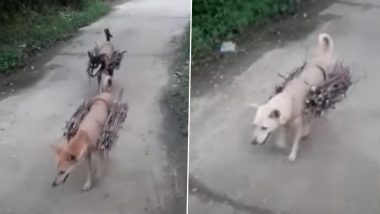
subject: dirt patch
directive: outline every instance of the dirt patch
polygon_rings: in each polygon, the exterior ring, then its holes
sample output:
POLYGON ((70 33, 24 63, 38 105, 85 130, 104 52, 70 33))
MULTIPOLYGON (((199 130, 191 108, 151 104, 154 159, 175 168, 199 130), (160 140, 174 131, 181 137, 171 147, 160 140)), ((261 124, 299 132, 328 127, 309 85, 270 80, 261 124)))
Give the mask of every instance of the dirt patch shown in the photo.
POLYGON ((169 165, 167 168, 168 174, 170 174, 172 178, 171 183, 173 196, 172 213, 181 213, 186 210, 187 176, 187 164, 188 142, 187 137, 188 111, 188 100, 189 56, 189 41, 186 33, 189 31, 185 29, 184 36, 175 37, 172 41, 172 46, 176 48, 173 54, 169 59, 173 62, 170 71, 170 82, 168 87, 161 102, 161 107, 164 117, 164 127, 165 133, 163 136, 169 161, 169 165))

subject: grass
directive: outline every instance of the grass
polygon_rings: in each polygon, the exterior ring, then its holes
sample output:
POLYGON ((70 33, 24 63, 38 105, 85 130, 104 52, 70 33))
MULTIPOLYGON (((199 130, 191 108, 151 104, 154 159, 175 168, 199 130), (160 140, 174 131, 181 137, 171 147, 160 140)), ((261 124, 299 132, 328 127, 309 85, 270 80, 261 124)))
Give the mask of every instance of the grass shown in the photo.
POLYGON ((282 15, 295 12, 299 0, 238 0, 234 1, 220 0, 193 0, 192 33, 192 60, 196 61, 198 59, 209 54, 214 49, 216 45, 221 43, 222 41, 230 39, 244 30, 247 26, 259 24, 274 16, 282 15))
POLYGON ((51 8, 47 11, 37 12, 30 10, 23 11, 22 13, 13 15, 12 17, 0 17, 0 73, 9 73, 13 69, 24 64, 28 58, 44 48, 48 47, 58 41, 69 37, 81 27, 89 24, 98 18, 108 13, 112 8, 108 5, 100 1, 91 1, 87 0, 82 10, 75 10, 68 8, 51 8))

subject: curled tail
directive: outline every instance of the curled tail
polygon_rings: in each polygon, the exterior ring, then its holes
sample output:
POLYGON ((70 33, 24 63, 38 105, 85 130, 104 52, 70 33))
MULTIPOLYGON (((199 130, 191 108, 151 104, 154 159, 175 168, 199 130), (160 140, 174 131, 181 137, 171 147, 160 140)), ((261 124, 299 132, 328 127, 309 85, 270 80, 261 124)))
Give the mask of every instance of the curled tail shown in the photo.
POLYGON ((107 41, 111 41, 109 40, 113 37, 110 32, 108 28, 107 28, 103 31, 105 32, 106 40, 107 41))
POLYGON ((331 54, 333 51, 333 41, 330 35, 326 33, 323 33, 319 35, 318 39, 319 53, 322 54, 331 54))

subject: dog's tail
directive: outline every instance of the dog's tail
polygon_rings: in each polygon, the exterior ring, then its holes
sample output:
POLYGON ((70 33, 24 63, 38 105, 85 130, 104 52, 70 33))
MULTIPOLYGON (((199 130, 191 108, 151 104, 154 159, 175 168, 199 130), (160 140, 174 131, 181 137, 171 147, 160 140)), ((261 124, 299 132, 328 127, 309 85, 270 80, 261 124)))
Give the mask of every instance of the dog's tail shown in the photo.
POLYGON ((321 33, 318 38, 318 42, 319 50, 318 50, 320 54, 331 54, 333 51, 333 41, 330 35, 326 33, 321 33))
POLYGON ((108 28, 107 28, 103 31, 105 32, 106 40, 107 41, 111 41, 109 40, 113 37, 108 28))

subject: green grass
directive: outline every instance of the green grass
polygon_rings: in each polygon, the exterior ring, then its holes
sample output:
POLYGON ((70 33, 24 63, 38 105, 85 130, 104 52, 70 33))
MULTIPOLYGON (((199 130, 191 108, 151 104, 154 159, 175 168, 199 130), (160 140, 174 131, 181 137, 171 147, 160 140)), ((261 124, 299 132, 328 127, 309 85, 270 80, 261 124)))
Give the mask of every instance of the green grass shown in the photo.
POLYGON ((53 44, 58 41, 69 37, 81 27, 89 24, 98 18, 106 14, 111 10, 110 6, 100 1, 94 1, 86 0, 82 10, 75 10, 68 8, 49 8, 49 10, 36 12, 32 10, 26 10, 21 13, 12 15, 11 17, 0 17, 0 73, 5 73, 10 71, 15 67, 23 65, 27 59, 35 53, 53 44))
POLYGON ((196 60, 208 54, 219 44, 224 40, 232 38, 235 35, 239 33, 248 26, 261 23, 271 17, 285 14, 296 11, 295 10, 299 0, 237 0, 233 1, 229 0, 193 0, 192 33, 192 60, 196 60))

